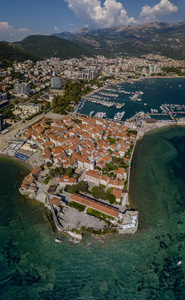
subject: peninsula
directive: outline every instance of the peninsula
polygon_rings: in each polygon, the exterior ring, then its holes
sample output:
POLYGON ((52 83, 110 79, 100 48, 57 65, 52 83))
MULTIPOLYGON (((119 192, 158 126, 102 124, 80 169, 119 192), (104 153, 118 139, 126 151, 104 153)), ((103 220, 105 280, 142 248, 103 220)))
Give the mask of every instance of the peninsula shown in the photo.
POLYGON ((132 153, 136 140, 136 136, 137 132, 131 130, 120 122, 104 120, 81 116, 77 118, 73 116, 66 116, 66 117, 54 119, 44 118, 30 127, 25 128, 21 137, 22 142, 13 144, 4 150, 4 153, 10 154, 17 158, 21 159, 31 164, 34 168, 24 179, 19 191, 23 194, 28 194, 31 198, 35 198, 45 204, 52 211, 56 225, 59 230, 79 233, 86 229, 96 233, 116 232, 123 233, 133 233, 137 230, 138 222, 138 212, 129 210, 128 191, 128 178, 130 162, 132 153), (39 156, 39 165, 35 164, 39 156))
MULTIPOLYGON (((157 55, 150 55, 140 58, 119 58, 112 60, 99 55, 95 58, 72 59, 61 61, 57 58, 38 61, 35 66, 32 61, 16 62, 11 66, 1 72, 2 82, 2 93, 0 93, 1 115, 1 137, 0 146, 3 154, 12 156, 32 166, 32 171, 25 177, 19 191, 23 194, 41 202, 50 209, 57 228, 81 240, 81 233, 86 230, 95 233, 135 233, 138 227, 138 212, 133 210, 129 202, 129 183, 132 158, 137 139, 143 136, 146 131, 155 128, 181 122, 176 119, 176 114, 184 113, 185 107, 181 105, 161 104, 161 114, 156 107, 150 109, 152 113, 141 111, 129 119, 123 118, 128 111, 127 105, 134 102, 141 103, 144 92, 140 90, 132 92, 124 89, 118 85, 114 89, 111 85, 125 81, 132 84, 134 80, 161 75, 181 77, 185 74, 184 63, 157 55), (91 111, 88 116, 81 114, 81 110, 85 103, 85 106, 100 105, 116 112, 113 118, 106 118, 106 113, 91 111), (172 120, 158 121, 149 116, 164 115, 172 120), (124 107, 124 111, 115 111, 124 107), (7 123, 3 126, 3 118, 7 123)), ((147 103, 143 103, 141 107, 145 110, 147 103)), ((181 84, 177 88, 182 89, 181 84)))

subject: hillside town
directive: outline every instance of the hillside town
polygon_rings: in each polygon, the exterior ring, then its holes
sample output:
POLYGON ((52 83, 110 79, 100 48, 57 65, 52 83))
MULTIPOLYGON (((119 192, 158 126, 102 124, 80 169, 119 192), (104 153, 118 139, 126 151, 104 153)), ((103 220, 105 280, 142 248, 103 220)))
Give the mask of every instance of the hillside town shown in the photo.
POLYGON ((73 78, 92 79, 96 73, 100 73, 100 71, 103 76, 107 76, 111 74, 115 74, 118 78, 128 76, 128 75, 133 76, 135 72, 141 72, 142 74, 149 75, 157 73, 162 73, 161 69, 167 67, 171 67, 180 68, 184 69, 185 65, 183 60, 176 60, 158 55, 149 54, 141 58, 133 57, 124 58, 120 57, 112 59, 109 59, 103 56, 99 56, 90 58, 86 57, 79 59, 75 58, 71 59, 61 60, 59 58, 55 58, 47 59, 43 61, 37 61, 35 64, 31 61, 27 61, 14 63, 12 67, 7 67, 7 70, 1 71, 0 76, 6 77, 1 81, 2 89, 4 92, 9 88, 10 88, 12 84, 16 84, 17 80, 12 78, 10 75, 12 70, 13 70, 22 74, 28 79, 29 83, 38 84, 38 81, 44 84, 37 89, 33 89, 33 92, 36 92, 45 87, 47 82, 53 77, 57 75, 62 76, 65 78, 73 78))
MULTIPOLYGON (((185 73, 185 61, 176 60, 158 55, 149 54, 151 55, 146 55, 140 58, 135 57, 131 58, 124 58, 120 57, 112 59, 109 59, 103 56, 91 57, 93 58, 84 57, 80 59, 75 58, 71 59, 61 60, 58 58, 54 58, 48 59, 34 63, 30 60, 22 62, 15 62, 12 66, 0 71, 0 86, 2 93, 6 93, 8 90, 11 95, 26 98, 31 95, 33 95, 51 86, 51 88, 55 89, 61 88, 62 84, 54 78, 57 77, 64 79, 62 80, 68 79, 75 80, 79 79, 90 80, 94 79, 98 75, 112 77, 118 80, 125 80, 129 78, 137 78, 140 76, 145 76, 147 77, 156 74, 165 75, 165 71, 161 70, 164 68, 179 68, 179 72, 185 73), (14 76, 18 73, 23 76, 14 76)), ((172 70, 170 73, 177 76, 176 72, 172 70)), ((7 100, 3 98, 2 100, 7 100)))

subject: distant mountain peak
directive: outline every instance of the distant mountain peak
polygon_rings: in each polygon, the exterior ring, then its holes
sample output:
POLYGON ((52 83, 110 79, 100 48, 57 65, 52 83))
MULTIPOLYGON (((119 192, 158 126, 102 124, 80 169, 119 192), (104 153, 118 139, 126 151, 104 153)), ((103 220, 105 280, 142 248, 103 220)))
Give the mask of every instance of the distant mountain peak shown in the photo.
POLYGON ((92 32, 92 30, 86 27, 82 27, 82 28, 76 31, 76 34, 88 34, 91 30, 92 32))
POLYGON ((140 56, 146 54, 157 54, 179 59, 185 59, 185 22, 179 23, 167 23, 155 21, 151 23, 130 25, 122 25, 115 27, 99 29, 82 28, 72 35, 65 33, 57 34, 57 36, 75 42, 96 52, 96 54, 102 54, 113 58, 115 54, 135 56, 140 56))

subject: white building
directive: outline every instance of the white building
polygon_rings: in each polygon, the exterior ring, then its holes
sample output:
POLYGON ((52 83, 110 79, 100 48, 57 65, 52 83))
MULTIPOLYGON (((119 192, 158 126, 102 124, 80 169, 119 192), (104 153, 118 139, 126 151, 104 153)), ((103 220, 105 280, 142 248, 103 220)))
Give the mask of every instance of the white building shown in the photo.
POLYGON ((18 83, 14 85, 14 94, 19 95, 24 95, 22 96, 26 95, 29 95, 30 91, 30 85, 24 82, 22 83, 18 83))

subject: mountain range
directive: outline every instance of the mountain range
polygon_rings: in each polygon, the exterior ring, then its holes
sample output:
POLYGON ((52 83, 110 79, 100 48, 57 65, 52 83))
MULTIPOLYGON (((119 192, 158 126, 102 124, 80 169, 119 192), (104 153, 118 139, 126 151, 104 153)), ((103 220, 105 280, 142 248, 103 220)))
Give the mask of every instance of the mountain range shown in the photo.
POLYGON ((99 54, 103 54, 112 58, 115 54, 126 56, 139 56, 150 53, 162 55, 176 59, 185 59, 185 22, 181 23, 170 23, 154 22, 149 24, 121 26, 110 28, 95 30, 84 28, 73 34, 69 32, 64 32, 55 35, 76 43, 92 50, 99 54))
POLYGON ((75 58, 79 58, 83 56, 83 55, 91 57, 94 53, 93 51, 78 44, 59 37, 53 35, 49 36, 41 35, 33 35, 27 37, 19 42, 12 43, 4 42, 0 42, 0 61, 6 59, 13 61, 16 59, 19 61, 21 61, 29 59, 34 61, 54 57, 58 57, 62 59, 75 58))
POLYGON ((13 60, 15 59, 20 60, 30 59, 35 60, 55 57, 59 57, 62 59, 73 58, 79 58, 82 56, 91 56, 99 54, 109 57, 114 57, 118 55, 134 57, 133 56, 139 57, 148 54, 157 54, 169 57, 175 59, 185 59, 185 22, 181 23, 170 23, 154 22, 149 24, 121 26, 103 29, 92 30, 87 28, 83 28, 74 34, 69 32, 64 32, 48 36, 44 35, 35 35, 29 36, 19 42, 12 43, 4 42, 0 42, 0 60, 6 59, 13 60))

